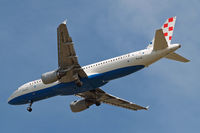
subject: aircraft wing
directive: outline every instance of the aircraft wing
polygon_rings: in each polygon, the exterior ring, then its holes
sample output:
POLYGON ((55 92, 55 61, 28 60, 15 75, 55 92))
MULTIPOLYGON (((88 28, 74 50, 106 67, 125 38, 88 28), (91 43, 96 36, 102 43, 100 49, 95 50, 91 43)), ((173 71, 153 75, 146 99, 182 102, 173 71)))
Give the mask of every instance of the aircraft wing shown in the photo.
POLYGON ((128 109, 137 111, 138 110, 148 110, 148 107, 143 107, 134 103, 130 102, 125 100, 109 94, 105 92, 99 88, 98 88, 95 90, 89 91, 81 93, 75 94, 78 96, 82 97, 86 99, 96 99, 96 101, 112 105, 125 108, 128 109))
POLYGON ((61 82, 67 82, 74 81, 74 75, 77 75, 82 78, 85 77, 87 77, 86 73, 84 72, 78 62, 78 61, 74 48, 73 44, 72 39, 69 35, 66 24, 66 22, 64 22, 60 24, 57 29, 57 38, 58 56, 58 61, 59 69, 63 70, 67 70, 67 74, 60 79, 61 82))

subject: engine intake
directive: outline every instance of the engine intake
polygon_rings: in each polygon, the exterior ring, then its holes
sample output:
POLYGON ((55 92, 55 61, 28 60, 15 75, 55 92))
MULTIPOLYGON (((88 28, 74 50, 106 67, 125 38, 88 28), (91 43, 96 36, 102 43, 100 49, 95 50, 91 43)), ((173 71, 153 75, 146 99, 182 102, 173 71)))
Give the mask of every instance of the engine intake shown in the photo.
POLYGON ((42 74, 41 78, 44 84, 49 84, 55 82, 63 77, 65 74, 64 72, 59 72, 58 70, 54 70, 54 71, 47 72, 43 74, 42 74))
POLYGON ((70 107, 72 112, 80 112, 89 108, 89 107, 94 103, 86 100, 87 99, 84 99, 80 100, 71 102, 70 107))

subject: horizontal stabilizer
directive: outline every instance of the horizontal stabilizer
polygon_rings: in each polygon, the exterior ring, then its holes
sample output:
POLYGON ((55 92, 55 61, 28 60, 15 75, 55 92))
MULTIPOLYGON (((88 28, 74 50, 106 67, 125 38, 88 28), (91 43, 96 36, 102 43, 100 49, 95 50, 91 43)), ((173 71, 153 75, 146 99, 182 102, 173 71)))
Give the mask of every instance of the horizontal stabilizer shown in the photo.
POLYGON ((174 53, 171 53, 165 57, 172 60, 174 60, 182 62, 187 62, 191 61, 187 59, 178 54, 173 52, 174 53))
POLYGON ((153 50, 157 51, 155 50, 161 50, 167 48, 168 46, 167 42, 163 33, 163 30, 161 29, 157 30, 156 31, 154 43, 153 50))

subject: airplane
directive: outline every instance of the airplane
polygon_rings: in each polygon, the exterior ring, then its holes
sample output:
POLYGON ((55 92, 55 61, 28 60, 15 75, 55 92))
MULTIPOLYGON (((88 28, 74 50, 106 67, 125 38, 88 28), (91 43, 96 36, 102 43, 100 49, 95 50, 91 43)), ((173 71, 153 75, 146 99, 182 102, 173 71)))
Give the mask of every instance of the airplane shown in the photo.
POLYGON ((58 62, 58 69, 42 74, 40 79, 29 82, 19 87, 8 99, 8 103, 12 105, 16 105, 29 104, 27 111, 32 112, 32 104, 37 101, 60 95, 62 96, 69 95, 74 95, 82 98, 81 100, 77 100, 70 103, 70 107, 72 112, 80 112, 87 109, 94 104, 98 106, 102 103, 108 104, 132 110, 148 110, 148 106, 144 107, 120 98, 107 93, 103 91, 100 87, 106 84, 112 80, 131 74, 151 65, 162 58, 165 58, 177 61, 184 62, 189 62, 189 60, 174 52, 182 46, 179 44, 171 44, 172 37, 176 19, 176 17, 172 17, 167 19, 161 28, 155 31, 155 36, 148 46, 145 49, 119 56, 88 65, 81 67, 78 61, 76 53, 74 49, 74 44, 68 32, 67 26, 65 21, 58 26, 57 31, 58 62))

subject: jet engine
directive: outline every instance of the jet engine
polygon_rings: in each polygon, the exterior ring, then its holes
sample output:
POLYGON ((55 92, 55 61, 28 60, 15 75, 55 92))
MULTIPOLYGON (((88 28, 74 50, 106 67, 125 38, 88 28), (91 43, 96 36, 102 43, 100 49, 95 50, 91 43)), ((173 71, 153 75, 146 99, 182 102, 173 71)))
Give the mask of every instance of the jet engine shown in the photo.
POLYGON ((70 107, 72 112, 80 112, 87 109, 93 104, 94 104, 94 103, 88 100, 84 99, 80 100, 71 102, 70 107))
POLYGON ((47 72, 43 74, 42 74, 41 78, 44 84, 49 84, 55 82, 63 77, 66 73, 64 72, 59 72, 58 70, 54 70, 54 71, 47 72))

